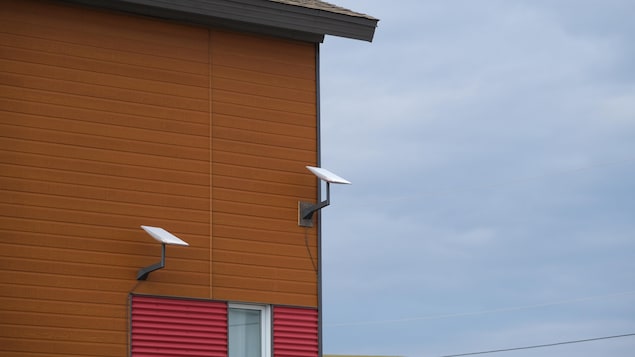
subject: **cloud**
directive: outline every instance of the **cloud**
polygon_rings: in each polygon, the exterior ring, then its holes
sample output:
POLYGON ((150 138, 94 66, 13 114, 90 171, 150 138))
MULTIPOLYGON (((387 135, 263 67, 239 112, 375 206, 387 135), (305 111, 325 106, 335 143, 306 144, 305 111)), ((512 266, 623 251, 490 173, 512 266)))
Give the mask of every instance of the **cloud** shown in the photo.
MULTIPOLYGON (((631 39, 635 26, 629 18, 635 7, 630 1, 494 1, 390 2, 377 1, 357 2, 350 0, 337 3, 381 18, 374 43, 328 38, 321 50, 322 164, 352 181, 353 185, 332 190, 332 205, 323 211, 324 323, 382 320, 524 305, 634 289, 635 258, 632 183, 635 178, 635 95, 635 45, 631 39)), ((610 309, 600 304, 579 304, 566 309, 500 314, 487 319, 461 318, 438 321, 325 329, 325 352, 338 352, 419 356, 454 352, 449 347, 487 348, 491 345, 471 344, 487 334, 501 337, 490 341, 517 344, 553 338, 635 329, 633 314, 634 296, 625 296, 610 309)), ((634 342, 616 342, 604 347, 615 356, 628 356, 634 342)), ((543 350, 540 355, 558 356, 558 350, 543 350)))

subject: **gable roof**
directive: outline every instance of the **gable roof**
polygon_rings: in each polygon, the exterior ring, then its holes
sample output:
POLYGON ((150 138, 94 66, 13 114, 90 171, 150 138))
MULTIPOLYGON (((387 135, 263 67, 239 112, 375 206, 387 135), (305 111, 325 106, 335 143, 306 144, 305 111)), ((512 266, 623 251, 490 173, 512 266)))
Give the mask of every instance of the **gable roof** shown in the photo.
POLYGON ((298 6, 319 10, 342 14, 350 16, 368 18, 366 19, 377 20, 370 16, 347 9, 324 1, 316 0, 269 0, 269 1, 298 6))
POLYGON ((372 41, 378 19, 319 0, 106 0, 62 0, 68 2, 106 9, 115 10, 206 26, 218 26, 243 31, 265 34, 314 42, 322 42, 325 35, 331 35, 359 40, 372 41))

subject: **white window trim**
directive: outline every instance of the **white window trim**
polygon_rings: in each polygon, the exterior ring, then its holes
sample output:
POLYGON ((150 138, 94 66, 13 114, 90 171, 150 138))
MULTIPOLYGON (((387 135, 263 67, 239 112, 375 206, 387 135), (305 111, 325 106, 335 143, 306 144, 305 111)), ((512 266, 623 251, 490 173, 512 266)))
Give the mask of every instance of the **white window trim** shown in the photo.
POLYGON ((271 357, 272 353, 272 344, 271 339, 272 333, 271 306, 269 305, 248 304, 240 303, 228 303, 228 309, 237 308, 235 309, 258 310, 261 312, 261 330, 262 346, 261 357, 271 357))

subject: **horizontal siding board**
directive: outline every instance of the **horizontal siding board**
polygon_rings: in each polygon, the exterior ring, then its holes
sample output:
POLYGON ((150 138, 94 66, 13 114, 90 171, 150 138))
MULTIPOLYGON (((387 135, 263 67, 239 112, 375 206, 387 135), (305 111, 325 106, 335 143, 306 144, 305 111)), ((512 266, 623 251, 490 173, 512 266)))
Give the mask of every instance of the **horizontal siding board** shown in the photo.
POLYGON ((248 106, 241 103, 221 102, 215 102, 212 109, 215 116, 222 115, 218 126, 227 126, 227 120, 222 120, 224 116, 229 117, 260 120, 264 123, 277 123, 293 125, 310 128, 315 132, 317 127, 315 117, 315 113, 300 113, 264 108, 253 106, 248 106))
POLYGON ((170 273, 164 269, 155 272, 153 272, 148 279, 134 288, 134 293, 142 294, 166 296, 181 296, 191 298, 209 298, 210 290, 208 285, 195 285, 179 284, 178 279, 169 281, 164 280, 158 281, 162 275, 170 273))
MULTIPOLYGON (((306 271, 315 271, 307 252, 306 257, 275 257, 267 254, 263 254, 243 252, 237 252, 228 250, 214 249, 213 256, 213 262, 239 264, 250 266, 258 266, 274 268, 279 268, 294 269, 306 271)), ((215 269, 214 274, 223 274, 231 276, 232 270, 229 269, 224 271, 215 269)))
POLYGON ((91 85, 96 85, 119 89, 136 91, 148 95, 154 94, 161 95, 167 95, 184 100, 190 100, 195 99, 207 101, 209 90, 205 87, 185 85, 161 81, 109 74, 94 71, 97 69, 89 70, 85 70, 53 66, 49 64, 43 64, 31 63, 20 60, 15 60, 1 59, 8 55, 4 54, 0 56, 0 66, 8 73, 32 76, 38 78, 43 78, 54 80, 66 81, 91 85))
MULTIPOLYGON (((230 239, 217 237, 214 242, 214 248, 227 251, 241 252, 259 254, 266 254, 275 257, 293 257, 303 259, 307 257, 307 250, 305 245, 295 245, 280 243, 260 242, 244 239, 230 239)), ((303 237, 298 236, 298 239, 303 241, 303 237)))
POLYGON ((142 224, 147 223, 148 225, 160 223, 164 226, 193 225, 207 226, 210 222, 203 220, 199 221, 191 220, 184 221, 168 215, 156 216, 152 215, 149 211, 137 212, 133 215, 128 215, 124 213, 109 213, 99 209, 89 210, 85 209, 89 206, 81 205, 73 207, 67 207, 61 204, 57 205, 46 202, 36 202, 20 201, 20 196, 13 196, 5 192, 0 198, 0 216, 31 219, 38 219, 61 222, 81 224, 93 224, 97 230, 99 226, 110 227, 138 227, 142 224))
POLYGON ((282 220, 280 219, 265 218, 254 216, 249 216, 248 219, 243 215, 223 213, 213 213, 212 221, 216 225, 228 227, 237 226, 247 230, 259 230, 272 234, 290 232, 295 232, 300 235, 303 234, 302 228, 297 226, 297 216, 292 222, 287 219, 282 220))
POLYGON ((40 313, 47 313, 67 315, 91 316, 113 318, 127 319, 128 314, 125 309, 121 308, 121 304, 117 305, 97 304, 85 301, 81 302, 74 301, 74 302, 48 300, 33 298, 0 297, 0 303, 4 310, 8 311, 40 313))
MULTIPOLYGON (((303 125, 302 118, 298 118, 295 123, 291 123, 279 122, 271 120, 266 121, 252 118, 245 116, 235 116, 218 113, 214 116, 214 128, 217 129, 215 138, 222 139, 221 128, 227 128, 235 130, 250 130, 262 134, 294 135, 297 138, 304 138, 315 142, 316 127, 308 125, 303 125)), ((233 137, 229 137, 226 139, 233 139, 233 137)))
POLYGON ((306 79, 288 76, 284 73, 280 74, 272 74, 245 69, 238 68, 221 65, 214 65, 213 78, 234 80, 242 82, 250 82, 255 84, 266 85, 278 88, 291 89, 313 94, 312 101, 315 101, 315 95, 316 91, 315 86, 315 78, 306 79))
POLYGON ((58 53, 52 52, 42 52, 41 48, 49 46, 49 41, 42 39, 36 39, 4 33, 0 33, 0 44, 3 48, 0 58, 27 63, 51 66, 84 71, 99 71, 97 73, 108 74, 128 78, 135 78, 163 83, 196 87, 201 88, 207 88, 209 83, 208 73, 194 74, 175 71, 171 68, 165 69, 121 63, 112 62, 106 59, 98 59, 79 57, 73 54, 73 48, 66 48, 58 53))
POLYGON ((260 229, 264 231, 279 232, 286 232, 295 230, 299 230, 297 223, 297 219, 293 221, 289 221, 288 219, 276 219, 251 216, 247 219, 241 214, 234 214, 213 212, 212 215, 212 221, 215 225, 238 226, 248 229, 260 229))
POLYGON ((207 101, 199 99, 181 98, 165 94, 149 93, 135 90, 112 87, 101 85, 76 82, 66 79, 61 80, 38 77, 33 75, 17 74, 9 72, 3 72, 0 78, 0 83, 8 87, 24 88, 34 90, 43 90, 77 96, 81 99, 83 97, 99 98, 113 101, 152 106, 159 109, 168 108, 204 112, 208 109, 208 105, 207 101))
POLYGON ((22 339, 0 337, 0 346, 6 351, 10 351, 12 356, 16 353, 32 353, 39 356, 76 356, 113 357, 126 356, 126 346, 120 343, 113 344, 103 343, 75 342, 70 343, 64 340, 43 340, 35 338, 31 339, 22 338, 22 339))
POLYGON ((305 246, 304 237, 306 233, 309 238, 309 244, 312 248, 316 248, 316 233, 313 231, 307 231, 301 228, 298 228, 294 231, 276 231, 274 230, 270 231, 257 228, 248 228, 240 226, 230 225, 222 225, 220 224, 215 226, 215 230, 214 233, 215 237, 241 239, 248 239, 254 242, 279 243, 281 244, 290 245, 305 246))
MULTIPOLYGON (((76 219, 67 218, 59 215, 64 213, 55 213, 59 210, 48 210, 29 207, 29 209, 1 204, 0 207, 0 222, 9 229, 14 228, 21 229, 20 224, 28 224, 30 220, 35 225, 44 227, 56 225, 56 223, 67 227, 66 229, 70 232, 76 227, 100 227, 104 228, 109 227, 103 223, 103 219, 110 219, 110 228, 115 229, 119 227, 138 227, 140 222, 152 224, 160 223, 146 220, 142 220, 133 217, 128 220, 118 219, 101 215, 101 219, 97 219, 100 215, 81 215, 76 211, 76 219), (116 225, 120 222, 127 222, 132 224, 122 224, 116 225), (9 210, 13 207, 13 211, 9 210)), ((157 247, 157 243, 152 240, 148 235, 135 235, 131 234, 126 240, 131 240, 136 239, 146 245, 146 247, 157 247)), ((193 246, 184 255, 195 255, 195 249, 204 249, 207 245, 205 240, 198 240, 192 239, 187 235, 183 235, 184 238, 190 240, 192 245, 197 244, 200 248, 193 246)), ((178 222, 172 225, 169 221, 164 227, 170 227, 174 226, 174 230, 178 235, 182 228, 192 228, 193 223, 189 224, 178 222)), ((199 229, 204 230, 208 224, 201 224, 199 229)), ((173 249, 177 252, 185 247, 174 247, 173 249)), ((160 248, 155 248, 158 254, 160 248)), ((56 244, 60 245, 59 239, 56 244)), ((62 240, 63 243, 68 240, 62 240)), ((174 253, 177 255, 182 253, 174 253)), ((140 254, 138 250, 136 253, 140 254)))
POLYGON ((24 138, 14 138, 4 137, 0 142, 0 148, 10 151, 44 155, 49 155, 53 157, 71 158, 77 160, 95 161, 105 163, 143 167, 151 169, 163 169, 167 171, 173 171, 177 178, 181 172, 198 174, 200 184, 204 184, 206 178, 209 171, 209 164, 199 160, 190 160, 170 158, 156 155, 143 154, 119 151, 115 156, 110 150, 78 146, 71 144, 64 144, 34 141, 24 138))
POLYGON ((153 314, 160 311, 164 312, 185 311, 206 311, 210 316, 205 317, 213 321, 225 321, 224 311, 226 311, 226 303, 217 301, 171 298, 156 296, 151 296, 133 295, 134 305, 140 309, 136 311, 141 315, 146 314, 153 314))
POLYGON ((199 58, 203 62, 207 57, 207 53, 200 48, 201 43, 206 42, 208 38, 207 31, 201 28, 175 24, 168 26, 163 23, 141 17, 125 16, 112 16, 107 13, 79 7, 50 3, 38 4, 28 3, 18 5, 15 1, 5 4, 3 13, 0 17, 4 20, 13 20, 31 27, 43 27, 59 31, 66 31, 64 38, 71 39, 83 38, 86 45, 96 45, 91 39, 98 37, 105 39, 98 43, 103 46, 107 44, 114 47, 121 47, 128 52, 138 51, 153 54, 161 54, 183 58, 199 58), (76 33, 77 28, 75 23, 79 21, 89 21, 91 25, 84 27, 81 34, 76 33), (167 53, 163 50, 166 42, 171 43, 178 51, 167 53), (117 26, 112 25, 115 20, 117 26))
POLYGON ((299 293, 308 295, 316 293, 316 286, 312 283, 259 279, 239 277, 235 276, 227 276, 220 274, 215 275, 215 284, 219 287, 237 288, 248 285, 252 289, 257 290, 279 292, 299 293))
MULTIPOLYGON (((11 217, 4 215, 2 229, 3 233, 2 241, 34 245, 44 247, 71 248, 88 251, 130 253, 132 251, 144 251, 149 246, 156 243, 136 225, 124 228, 113 226, 114 227, 99 226, 83 223, 71 224, 60 222, 40 220, 35 220, 28 224, 28 220, 11 217), (62 236, 66 239, 58 239, 62 236), (112 242, 118 242, 114 246, 112 242)), ((207 225, 201 225, 199 233, 191 224, 180 224, 167 227, 175 234, 192 242, 192 250, 187 256, 200 247, 207 247, 209 243, 209 234, 207 225)))
POLYGON ((167 197, 163 194, 152 192, 151 193, 126 190, 116 190, 92 186, 83 186, 76 183, 63 183, 51 182, 47 180, 35 180, 22 178, 0 177, 0 186, 8 191, 25 192, 35 194, 52 194, 72 198, 90 199, 126 204, 142 205, 145 207, 151 207, 155 206, 160 207, 169 205, 171 209, 180 208, 195 211, 207 211, 209 208, 209 199, 194 197, 171 196, 167 197))
MULTIPOLYGON (((209 198, 209 189, 205 182, 205 176, 196 173, 178 172, 168 169, 124 165, 117 163, 107 163, 48 156, 44 153, 25 153, 8 150, 0 150, 0 162, 3 166, 2 176, 35 180, 46 178, 50 182, 66 183, 122 190, 165 194, 168 201, 170 196, 202 198, 209 198)), ((11 145, 3 145, 4 140, 0 140, 0 147, 5 148, 11 145)))
MULTIPOLYGON (((305 115, 315 114, 315 104, 313 103, 297 102, 291 99, 283 98, 272 98, 235 92, 216 88, 212 88, 212 95, 217 102, 220 102, 265 109, 273 111, 284 111, 292 114, 305 115)), ((240 112, 236 112, 234 113, 228 113, 236 116, 240 116, 240 112)))
POLYGON ((255 83, 245 80, 241 81, 240 79, 219 77, 214 76, 213 80, 214 88, 221 88, 224 90, 239 93, 274 99, 291 98, 295 101, 315 105, 315 92, 311 90, 306 90, 281 87, 268 83, 267 84, 255 83))
POLYGON ((2 336, 6 337, 19 339, 23 338, 28 339, 34 339, 50 341, 63 340, 78 342, 86 342, 115 344, 123 344, 127 343, 127 334, 123 331, 108 331, 93 329, 72 328, 66 327, 37 326, 12 325, 0 323, 0 330, 3 331, 2 336))
POLYGON ((125 296, 121 292, 99 291, 76 289, 66 289, 54 287, 19 284, 4 284, 0 283, 0 297, 13 297, 17 298, 28 297, 45 297, 44 300, 51 301, 77 302, 82 303, 88 301, 92 303, 99 304, 115 305, 120 304, 125 300, 125 296))
POLYGON ((315 62, 315 44, 298 41, 293 41, 266 36, 260 36, 248 34, 218 30, 213 30, 212 35, 215 48, 219 52, 258 58, 268 58, 281 62, 303 63, 310 65, 315 62), (236 46, 235 43, 240 43, 240 46, 236 46))
POLYGON ((115 266, 107 264, 91 264, 68 262, 62 262, 58 260, 47 260, 27 258, 18 255, 10 257, 4 256, 0 265, 0 269, 8 271, 47 274, 54 274, 62 277, 66 276, 75 277, 98 278, 125 280, 130 279, 132 271, 130 268, 115 266))
POLYGON ((9 324, 32 326, 41 326, 78 328, 87 329, 91 329, 107 331, 121 331, 126 324, 126 319, 118 318, 112 318, 89 316, 78 316, 59 314, 44 313, 16 312, 11 311, 9 312, 3 312, 3 318, 2 323, 9 324))
MULTIPOLYGON (((132 227, 128 229, 104 228, 87 225, 80 225, 74 226, 66 224, 42 222, 37 222, 32 225, 25 225, 23 221, 7 218, 2 228, 1 242, 45 248, 73 249, 85 251, 103 252, 117 254, 153 255, 161 250, 150 236, 137 227, 132 227), (151 246, 151 253, 147 253, 151 246)), ((170 250, 175 257, 206 260, 205 252, 209 245, 209 235, 199 235, 173 230, 175 234, 188 240, 192 244, 183 252, 184 247, 174 247, 170 250)))
MULTIPOLYGON (((77 132, 90 133, 99 128, 101 135, 114 136, 118 135, 122 138, 147 137, 149 132, 162 143, 187 144, 186 146, 194 147, 209 148, 209 126, 205 124, 194 123, 173 119, 155 118, 144 116, 122 114, 106 110, 98 110, 70 107, 63 105, 51 104, 14 99, 8 99, 0 98, 0 106, 6 115, 12 114, 14 120, 19 119, 22 126, 43 125, 40 127, 52 129, 57 128, 53 124, 67 125, 70 132, 77 132)), ((183 119, 180 115, 178 119, 183 119)), ((7 122, 12 118, 7 118, 7 122)))
MULTIPOLYGON (((44 286, 56 288, 75 289, 80 289, 96 291, 103 291, 106 287, 115 291, 125 291, 130 288, 130 282, 134 279, 135 275, 129 276, 127 280, 101 277, 97 279, 93 277, 85 277, 74 275, 51 274, 42 272, 34 272, 12 271, 11 272, 5 271, 0 274, 0 283, 5 284, 19 284, 37 286, 44 286)), ((177 282, 181 285, 202 285, 200 284, 194 284, 190 281, 177 280, 172 273, 174 280, 170 282, 177 282)), ((180 274, 180 278, 185 278, 195 274, 180 274)), ((188 280, 194 280, 193 277, 188 280)))
MULTIPOLYGON (((3 257, 2 269, 18 276, 23 273, 26 274, 38 274, 44 276, 51 274, 58 276, 62 279, 69 278, 65 283, 72 284, 74 279, 95 280, 96 277, 99 281, 99 284, 107 283, 109 279, 120 281, 128 281, 135 277, 138 269, 143 266, 120 267, 104 262, 98 262, 93 264, 64 262, 57 260, 51 260, 33 259, 18 257, 15 258, 3 257)), ((163 271, 166 280, 178 278, 180 283, 195 285, 205 285, 207 276, 206 275, 209 271, 208 265, 201 262, 197 264, 188 262, 187 265, 193 267, 192 272, 183 267, 182 261, 170 259, 169 270, 163 271), (176 267, 180 267, 180 272, 175 272, 171 270, 176 267)), ((23 283, 35 284, 40 285, 37 279, 24 279, 23 283)), ((47 284, 52 285, 53 280, 44 282, 47 284)), ((88 288, 92 283, 88 282, 85 286, 88 288)), ((144 262, 139 258, 138 263, 144 262)), ((155 261, 159 260, 158 256, 155 261)))
POLYGON ((285 132, 277 133, 266 133, 262 132, 256 128, 242 129, 229 128, 218 126, 214 126, 212 134, 214 139, 221 139, 247 143, 259 144, 274 147, 289 148, 295 150, 299 150, 310 151, 315 148, 315 138, 297 137, 294 130, 289 130, 285 132))
MULTIPOLYGON (((78 249, 45 248, 20 244, 15 244, 5 243, 6 247, 1 256, 18 258, 22 260, 19 264, 12 263, 9 259, 3 265, 7 264, 7 269, 17 271, 27 271, 44 273, 53 272, 60 275, 67 275, 71 277, 88 278, 97 277, 105 279, 133 279, 140 268, 159 261, 161 256, 160 247, 148 246, 143 255, 119 254, 95 252, 82 252, 81 257, 77 256, 78 249), (26 266, 30 260, 38 260, 39 263, 26 266), (113 271, 103 272, 109 268, 114 266, 113 271), (92 266, 83 270, 83 265, 84 266, 92 266)), ((208 271, 208 262, 204 260, 191 258, 186 259, 177 257, 175 251, 169 250, 167 254, 169 259, 165 266, 170 268, 162 271, 166 275, 177 277, 182 274, 186 280, 192 280, 208 271), (178 271, 173 271, 175 267, 179 267, 178 271)), ((203 281, 202 276, 198 281, 203 281)))
POLYGON ((102 111, 120 114, 150 118, 186 121, 200 123, 205 123, 209 121, 209 116, 207 112, 157 106, 139 103, 128 102, 96 97, 91 97, 51 91, 4 85, 0 82, 0 90, 6 98, 22 100, 30 102, 37 102, 57 105, 102 111))
POLYGON ((238 288, 232 287, 219 287, 214 287, 214 295, 216 299, 228 300, 246 302, 265 303, 269 303, 273 304, 283 302, 290 305, 299 306, 308 306, 312 307, 317 306, 317 299, 315 293, 310 294, 306 294, 294 292, 276 292, 269 290, 258 290, 252 289, 247 286, 238 288))
POLYGON ((315 190, 307 186, 292 185, 288 184, 287 185, 278 183, 254 180, 248 178, 225 176, 214 176, 214 188, 212 194, 215 198, 215 191, 224 189, 237 190, 242 189, 247 192, 252 192, 256 194, 277 194, 290 197, 294 197, 298 200, 315 200, 316 195, 315 190))
MULTIPOLYGON (((281 171, 284 172, 299 172, 300 169, 304 169, 306 163, 288 160, 277 159, 255 156, 215 150, 212 156, 212 163, 233 164, 237 164, 247 167, 281 171)), ((304 174, 308 177, 312 176, 304 174)))
POLYGON ((243 203, 261 205, 264 201, 268 207, 281 208, 288 208, 297 209, 297 198, 289 195, 284 196, 265 193, 250 192, 246 192, 236 189, 216 189, 214 193, 215 202, 231 201, 235 203, 243 203))
MULTIPOLYGON (((308 63, 293 62, 292 60, 282 61, 274 58, 257 56, 255 52, 244 54, 229 53, 221 49, 217 49, 212 54, 211 59, 215 66, 221 66, 251 71, 273 75, 303 79, 304 80, 315 80, 315 68, 312 64, 308 63)), ((273 46, 268 51, 275 52, 278 47, 273 46)))
MULTIPOLYGON (((295 164, 289 160, 279 161, 289 170, 277 170, 270 168, 265 165, 251 166, 234 162, 228 159, 230 157, 239 158, 251 158, 251 155, 233 154, 224 155, 224 161, 229 161, 226 163, 221 163, 217 162, 213 164, 213 170, 216 175, 221 176, 233 177, 239 179, 258 181, 265 183, 277 184, 284 186, 299 188, 310 188, 316 181, 315 177, 306 170, 305 165, 299 163, 295 164)), ((278 194, 292 197, 293 193, 289 192, 288 194, 280 193, 278 194)), ((266 192, 253 192, 256 193, 266 194, 266 192)))
POLYGON ((132 215, 136 215, 140 218, 145 217, 151 217, 154 219, 165 219, 178 220, 182 222, 209 223, 209 213, 206 211, 181 208, 174 208, 167 206, 151 206, 139 204, 125 203, 121 203, 96 199, 75 198, 54 194, 50 194, 19 192, 5 190, 0 197, 0 202, 17 205, 34 206, 45 208, 69 210, 78 210, 97 214, 120 215, 128 216, 132 215))
MULTIPOLYGON (((170 292, 168 294, 174 294, 177 292, 186 296, 197 297, 205 297, 209 295, 209 271, 202 273, 194 273, 186 271, 182 266, 181 262, 167 257, 167 262, 165 268, 152 273, 148 280, 152 280, 153 283, 159 285, 163 289, 170 292), (193 290, 200 292, 192 295, 190 295, 193 290)), ((149 261, 148 265, 158 263, 158 257, 152 261, 149 261)), ((138 271, 135 271, 135 278, 138 271)))
POLYGON ((248 277, 260 279, 278 280, 285 281, 285 280, 299 282, 312 283, 316 283, 316 275, 315 271, 301 270, 275 267, 277 268, 272 268, 260 266, 251 266, 247 265, 221 262, 214 262, 212 268, 213 271, 231 271, 236 277, 248 277))
POLYGON ((14 100, 0 100, 0 105, 3 109, 3 124, 31 128, 58 130, 63 127, 65 132, 71 134, 80 134, 135 141, 151 138, 155 143, 159 143, 164 146, 171 146, 174 152, 185 149, 189 152, 195 152, 191 149, 198 148, 208 151, 210 146, 208 127, 197 124, 180 123, 178 127, 182 130, 189 127, 186 133, 166 131, 165 124, 164 120, 149 119, 145 121, 146 126, 142 128, 139 122, 140 118, 113 115, 109 113, 97 112, 37 103, 30 103, 26 105, 22 102, 14 100), (131 126, 134 122, 137 127, 131 126))
MULTIPOLYGON (((14 243, 5 243, 3 251, 0 256, 7 257, 15 257, 27 259, 38 259, 51 265, 61 262, 75 264, 95 265, 94 269, 99 269, 100 264, 102 266, 114 265, 118 267, 127 268, 128 273, 135 273, 140 268, 159 261, 161 256, 160 247, 156 244, 148 246, 143 255, 123 254, 117 254, 106 252, 82 251, 82 254, 78 254, 78 249, 67 248, 69 249, 46 247, 30 246, 14 243)), ((176 273, 168 272, 170 274, 178 274, 195 276, 197 271, 202 271, 209 264, 206 260, 200 259, 196 259, 196 254, 189 253, 194 256, 181 259, 177 256, 178 248, 171 247, 166 254, 170 258, 166 265, 172 269, 176 266, 180 267, 180 272, 176 273)), ((50 268, 49 271, 64 270, 63 266, 58 268, 50 268)), ((76 272, 74 276, 81 277, 83 273, 76 272)), ((187 251, 196 253, 196 249, 191 249, 187 251)), ((203 255, 204 251, 202 248, 198 255, 203 255)), ((133 278, 129 274, 128 279, 133 278)), ((184 247, 180 249, 188 249, 184 247)))
POLYGON ((92 38, 85 35, 84 32, 72 31, 57 28, 42 26, 34 26, 5 18, 0 24, 0 31, 19 37, 22 43, 27 42, 32 42, 42 45, 39 50, 50 53, 70 53, 74 56, 134 65, 141 67, 146 66, 161 69, 177 69, 181 72, 196 74, 206 74, 209 67, 206 60, 202 58, 201 61, 194 61, 190 59, 172 58, 166 56, 165 50, 154 53, 150 51, 142 51, 130 52, 127 47, 134 45, 124 43, 114 46, 105 46, 97 41, 108 40, 107 36, 92 37, 93 43, 88 43, 92 38))
POLYGON ((231 201, 226 201, 214 200, 214 211, 217 213, 224 213, 242 215, 249 217, 269 218, 283 220, 289 220, 293 221, 297 216, 297 207, 288 207, 280 208, 268 205, 265 203, 258 204, 238 203, 231 201))
MULTIPOLYGON (((173 226, 175 227, 185 224, 179 220, 173 219, 155 219, 149 216, 131 216, 89 212, 76 209, 64 209, 48 207, 29 206, 1 203, 0 201, 0 216, 33 220, 38 220, 56 222, 64 222, 68 224, 84 224, 91 225, 95 227, 137 227, 144 222, 150 225, 160 223, 165 226, 173 226)), ((208 228, 208 224, 204 223, 190 222, 186 226, 194 226, 191 228, 198 228, 202 231, 208 228)))

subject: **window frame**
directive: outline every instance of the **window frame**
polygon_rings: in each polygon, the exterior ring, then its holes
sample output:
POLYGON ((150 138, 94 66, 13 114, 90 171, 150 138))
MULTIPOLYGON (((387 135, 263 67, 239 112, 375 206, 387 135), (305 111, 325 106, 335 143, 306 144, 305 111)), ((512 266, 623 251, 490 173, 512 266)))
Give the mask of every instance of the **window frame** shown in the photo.
POLYGON ((227 322, 228 330, 227 335, 228 357, 230 352, 229 329, 231 322, 229 319, 230 314, 229 313, 231 309, 239 309, 260 311, 260 323, 261 327, 260 331, 261 343, 261 357, 272 357, 272 310, 270 305, 239 303, 230 303, 227 304, 227 322))

